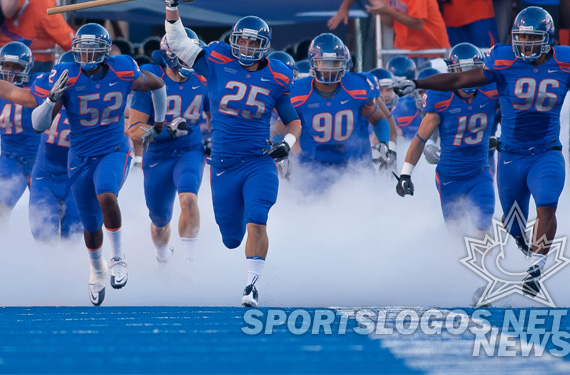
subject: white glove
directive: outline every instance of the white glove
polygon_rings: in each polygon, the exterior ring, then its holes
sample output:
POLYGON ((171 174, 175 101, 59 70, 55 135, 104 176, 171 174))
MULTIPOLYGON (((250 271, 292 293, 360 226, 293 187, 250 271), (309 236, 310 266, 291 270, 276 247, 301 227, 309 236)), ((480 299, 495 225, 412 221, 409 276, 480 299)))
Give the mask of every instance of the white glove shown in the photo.
POLYGON ((175 138, 182 137, 188 135, 189 131, 186 121, 184 118, 179 117, 177 118, 176 118, 167 126, 167 130, 171 137, 175 138))
POLYGON ((289 159, 285 159, 278 162, 277 161, 277 166, 278 174, 282 179, 289 180, 291 175, 292 165, 289 159))
POLYGON ((440 151, 441 153, 440 147, 436 145, 434 141, 430 139, 431 140, 428 140, 426 144, 423 152, 426 160, 429 164, 438 164, 440 157, 440 151))
POLYGON ((161 131, 154 126, 150 127, 150 129, 149 127, 141 137, 142 143, 143 148, 145 152, 148 151, 148 148, 151 141, 159 135, 161 131))
POLYGON ((406 79, 398 81, 390 86, 389 87, 393 89, 396 94, 401 97, 404 96, 411 94, 416 90, 417 86, 416 80, 410 79, 412 80, 406 79))
POLYGON ((68 73, 69 73, 67 69, 65 69, 57 80, 54 84, 50 91, 48 95, 48 100, 49 100, 53 103, 57 102, 59 99, 63 94, 66 89, 66 85, 68 81, 68 73))

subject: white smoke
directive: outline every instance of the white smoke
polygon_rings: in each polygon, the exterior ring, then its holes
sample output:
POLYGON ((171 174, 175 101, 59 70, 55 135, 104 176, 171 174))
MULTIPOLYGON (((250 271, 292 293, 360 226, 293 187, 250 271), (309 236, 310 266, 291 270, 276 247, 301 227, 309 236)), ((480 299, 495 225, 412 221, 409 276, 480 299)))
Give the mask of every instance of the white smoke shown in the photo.
MULTIPOLYGON (((450 236, 444 224, 434 178, 434 167, 421 160, 414 172, 416 195, 402 198, 395 194, 395 182, 392 178, 368 177, 345 178, 328 191, 310 196, 294 188, 294 183, 281 182, 278 202, 271 211, 268 226, 270 247, 265 269, 258 285, 261 306, 436 306, 440 307, 467 306, 475 289, 484 284, 483 280, 458 261, 467 254, 461 235, 450 236)), ((132 171, 119 197, 123 218, 123 246, 129 266, 129 282, 123 290, 113 290, 108 284, 105 305, 161 305, 238 306, 246 280, 244 248, 245 242, 237 249, 229 250, 224 247, 213 215, 208 168, 200 192, 201 228, 198 253, 194 264, 183 264, 181 244, 177 234, 177 216, 180 210, 176 201, 171 243, 177 250, 171 263, 159 269, 149 231, 150 221, 144 200, 142 171, 132 171)), ((50 247, 37 245, 32 238, 28 222, 28 196, 27 192, 13 211, 9 233, 2 235, 2 260, 0 264, 0 305, 32 305, 90 305, 87 291, 89 260, 82 240, 50 247)), ((558 306, 570 306, 567 284, 570 273, 568 266, 545 283, 558 306)), ((569 235, 570 203, 567 190, 562 193, 558 210, 558 237, 569 235)), ((528 262, 511 243, 506 258, 511 268, 526 269, 528 262)), ((568 154, 568 99, 564 107, 562 138, 566 158, 568 154)), ((500 306, 531 306, 536 304, 526 298, 513 297, 496 304, 500 306)), ((398 156, 402 165, 407 145, 400 141, 398 156)), ((106 258, 111 257, 107 237, 104 244, 106 258)), ((500 219, 502 213, 497 199, 495 218, 500 219)), ((536 209, 531 205, 531 220, 536 209)))

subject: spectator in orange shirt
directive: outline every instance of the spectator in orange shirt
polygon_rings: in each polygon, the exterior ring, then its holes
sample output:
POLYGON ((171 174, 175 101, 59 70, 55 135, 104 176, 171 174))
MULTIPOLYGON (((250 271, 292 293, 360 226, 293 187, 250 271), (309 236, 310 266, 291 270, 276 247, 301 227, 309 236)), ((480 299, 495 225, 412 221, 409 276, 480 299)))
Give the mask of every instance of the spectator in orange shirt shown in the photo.
POLYGON ((49 71, 53 65, 54 59, 54 53, 40 53, 39 50, 53 49, 57 43, 64 51, 70 50, 73 36, 73 30, 66 22, 61 14, 47 16, 47 8, 56 7, 56 0, 18 0, 18 10, 14 16, 6 19, 0 30, 0 47, 12 41, 19 41, 29 46, 34 54, 35 63, 33 72, 49 71))
POLYGON ((438 7, 437 0, 390 0, 388 5, 388 0, 370 0, 370 5, 366 6, 367 10, 372 13, 386 16, 393 21, 395 36, 394 47, 399 49, 416 50, 450 48, 450 46, 444 22, 438 7))
POLYGON ((452 0, 442 4, 443 16, 451 45, 456 45, 463 42, 467 42, 475 45, 479 47, 490 47, 499 42, 496 20, 492 0, 452 0))

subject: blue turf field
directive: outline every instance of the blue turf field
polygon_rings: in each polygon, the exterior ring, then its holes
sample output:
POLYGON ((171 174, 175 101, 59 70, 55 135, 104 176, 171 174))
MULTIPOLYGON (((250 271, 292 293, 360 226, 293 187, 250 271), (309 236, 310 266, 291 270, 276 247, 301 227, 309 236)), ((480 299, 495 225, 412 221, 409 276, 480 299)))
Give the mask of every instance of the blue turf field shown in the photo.
MULTIPOLYGON (((68 307, 7 307, 0 309, 0 373, 400 373, 492 374, 497 373, 565 374, 570 372, 570 364, 567 360, 549 355, 505 358, 480 356, 472 357, 473 335, 426 335, 420 332, 409 335, 359 335, 351 330, 357 325, 354 319, 349 319, 346 334, 293 335, 282 326, 269 335, 250 336, 242 333, 244 308, 176 307, 104 307, 100 308, 68 307)), ((492 326, 501 326, 505 309, 490 309, 492 316, 488 319, 492 326)), ((560 329, 570 330, 570 319, 563 317, 560 329)), ((388 315, 386 327, 394 326, 394 319, 388 315)), ((401 308, 390 308, 388 312, 396 314, 401 308)), ((333 325, 333 332, 338 331, 338 319, 333 325)), ((415 309, 420 313, 426 309, 415 309)))

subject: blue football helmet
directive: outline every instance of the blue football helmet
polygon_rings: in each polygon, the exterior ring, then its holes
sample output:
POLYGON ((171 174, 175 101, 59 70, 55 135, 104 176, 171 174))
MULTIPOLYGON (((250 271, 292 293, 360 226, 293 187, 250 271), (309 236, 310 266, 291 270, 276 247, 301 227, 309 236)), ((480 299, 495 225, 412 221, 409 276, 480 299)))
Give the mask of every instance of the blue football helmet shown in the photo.
MULTIPOLYGON (((424 68, 419 71, 417 76, 416 79, 417 80, 423 79, 440 73, 437 69, 428 66, 424 68)), ((423 109, 422 108, 423 100, 423 95, 425 91, 425 89, 417 89, 415 92, 416 105, 419 110, 423 109)))
POLYGON ((555 27, 551 16, 545 9, 535 6, 531 6, 524 9, 516 16, 512 29, 512 46, 515 56, 528 63, 536 61, 541 55, 550 52, 552 46, 554 41, 555 27), (539 36, 539 40, 521 40, 521 35, 528 35, 539 36))
POLYGON ((73 51, 67 51, 62 54, 57 61, 57 64, 59 64, 75 62, 74 56, 72 52, 73 51))
POLYGON ((102 25, 92 23, 81 26, 72 40, 72 50, 75 61, 80 64, 82 69, 86 71, 90 71, 94 70, 107 59, 111 49, 111 40, 109 32, 102 25))
POLYGON ((310 76, 310 64, 308 59, 304 59, 296 62, 296 66, 299 73, 297 78, 302 78, 310 76))
POLYGON ((0 70, 2 74, 2 79, 15 85, 20 86, 24 83, 28 82, 30 77, 30 73, 33 66, 33 56, 31 50, 27 46, 20 42, 10 42, 0 49, 0 70), (5 66, 5 63, 10 63, 20 65, 22 70, 13 70, 5 66))
POLYGON ((293 80, 297 79, 299 72, 297 69, 296 63, 292 56, 289 54, 285 52, 281 51, 276 51, 278 52, 274 52, 268 56, 269 58, 277 60, 283 63, 293 70, 293 80))
POLYGON ((316 37, 311 43, 308 54, 310 66, 310 73, 318 83, 329 84, 338 83, 347 71, 349 58, 343 42, 336 36, 330 33, 323 33, 316 37))
MULTIPOLYGON (((180 60, 176 55, 171 49, 168 43, 166 34, 164 35, 161 41, 160 46, 160 53, 163 61, 166 66, 177 72, 184 77, 188 78, 192 73, 191 68, 187 64, 180 60)), ((186 34, 194 44, 201 46, 200 40, 195 32, 189 28, 185 27, 186 34)))
POLYGON ((416 65, 413 60, 406 56, 394 56, 387 64, 386 69, 393 73, 397 80, 408 79, 414 79, 416 75, 416 65))
MULTIPOLYGON (((450 50, 449 58, 445 60, 449 73, 466 71, 483 66, 484 55, 479 48, 472 44, 464 42, 456 45, 450 50)), ((463 88, 462 91, 466 93, 474 93, 478 88, 463 88)))
POLYGON ((369 73, 375 76, 378 81, 379 85, 381 89, 380 96, 382 100, 391 111, 394 108, 398 102, 399 97, 394 92, 390 87, 397 82, 395 77, 393 73, 383 68, 377 68, 370 71, 369 73))
POLYGON ((346 45, 345 46, 346 54, 348 58, 347 67, 347 72, 351 72, 353 68, 353 64, 352 55, 350 52, 350 51, 346 45))
POLYGON ((267 23, 260 18, 255 16, 246 16, 239 20, 233 27, 229 39, 232 55, 244 66, 250 66, 257 62, 261 61, 267 54, 269 50, 271 42, 271 31, 267 23), (259 47, 241 46, 238 43, 240 39, 259 41, 259 47))

